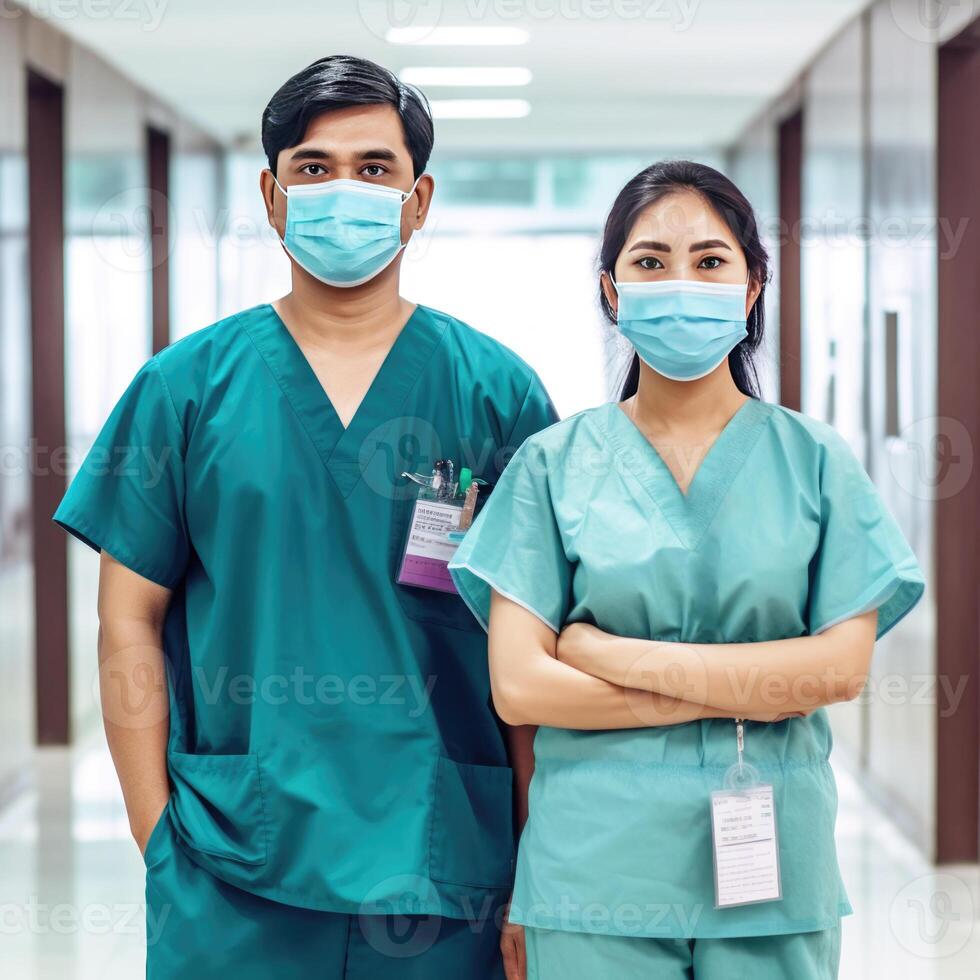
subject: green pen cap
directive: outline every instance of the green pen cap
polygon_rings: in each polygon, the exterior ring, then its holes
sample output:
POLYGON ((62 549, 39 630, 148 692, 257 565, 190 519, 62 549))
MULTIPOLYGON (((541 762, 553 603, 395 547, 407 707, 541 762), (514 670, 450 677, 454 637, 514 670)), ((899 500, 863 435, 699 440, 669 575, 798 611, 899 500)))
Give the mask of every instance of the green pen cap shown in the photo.
POLYGON ((459 473, 459 492, 463 494, 468 490, 473 478, 472 470, 468 467, 462 467, 459 473))

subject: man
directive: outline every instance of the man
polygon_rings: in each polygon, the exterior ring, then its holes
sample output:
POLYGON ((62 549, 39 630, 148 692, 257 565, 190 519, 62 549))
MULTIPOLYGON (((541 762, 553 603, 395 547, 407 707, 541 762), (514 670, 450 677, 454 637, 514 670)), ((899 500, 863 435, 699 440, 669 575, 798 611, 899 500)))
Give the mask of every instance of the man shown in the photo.
POLYGON ((526 730, 503 730, 490 708, 485 635, 456 594, 399 582, 418 487, 404 473, 431 474, 437 461, 450 459, 492 485, 515 447, 557 417, 535 373, 511 352, 449 316, 405 301, 398 292, 403 246, 425 221, 435 185, 425 170, 434 135, 423 97, 376 64, 341 56, 322 59, 292 78, 274 95, 263 116, 262 138, 269 165, 260 178, 268 216, 292 262, 292 292, 192 334, 148 361, 119 402, 54 518, 102 553, 99 596, 102 695, 107 734, 133 831, 147 864, 148 977, 191 980, 231 966, 235 979, 501 977, 499 912, 512 880, 512 760, 525 786, 530 756, 526 730))

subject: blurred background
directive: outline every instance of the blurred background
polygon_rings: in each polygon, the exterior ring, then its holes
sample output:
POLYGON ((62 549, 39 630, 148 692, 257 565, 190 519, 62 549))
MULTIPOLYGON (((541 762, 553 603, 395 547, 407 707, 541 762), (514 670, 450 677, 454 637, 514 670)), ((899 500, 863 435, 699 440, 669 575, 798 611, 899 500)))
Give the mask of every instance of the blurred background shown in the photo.
POLYGON ((142 975, 142 871, 101 734, 96 677, 96 557, 50 524, 50 515, 108 412, 136 370, 155 350, 238 309, 277 297, 288 289, 288 263, 266 221, 258 188, 260 114, 284 79, 323 54, 352 53, 378 61, 427 92, 436 118, 435 202, 427 228, 409 246, 402 269, 407 297, 450 312, 512 347, 537 369, 564 416, 611 398, 624 353, 597 313, 595 259, 604 214, 623 182, 654 159, 685 156, 719 167, 737 182, 756 208, 773 263, 762 370, 765 397, 836 425, 866 465, 927 571, 927 597, 879 647, 866 694, 833 712, 841 801, 838 833, 844 877, 857 913, 845 921, 844 977, 979 977, 980 577, 980 491, 972 456, 980 430, 980 179, 980 5, 969 0, 323 0, 0 0, 0 973, 11 978, 130 978, 142 975))

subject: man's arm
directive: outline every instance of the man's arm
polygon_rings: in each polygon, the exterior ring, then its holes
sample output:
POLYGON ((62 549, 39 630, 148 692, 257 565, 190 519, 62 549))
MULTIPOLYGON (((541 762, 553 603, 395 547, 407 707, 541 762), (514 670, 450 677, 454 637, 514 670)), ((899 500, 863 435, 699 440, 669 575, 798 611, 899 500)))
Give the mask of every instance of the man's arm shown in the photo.
POLYGON ((163 625, 172 592, 138 575, 103 551, 101 555, 98 601, 99 629, 98 653, 103 720, 110 752, 118 775, 133 836, 142 854, 151 832, 168 801, 167 746, 169 727, 169 706, 162 638, 163 625))

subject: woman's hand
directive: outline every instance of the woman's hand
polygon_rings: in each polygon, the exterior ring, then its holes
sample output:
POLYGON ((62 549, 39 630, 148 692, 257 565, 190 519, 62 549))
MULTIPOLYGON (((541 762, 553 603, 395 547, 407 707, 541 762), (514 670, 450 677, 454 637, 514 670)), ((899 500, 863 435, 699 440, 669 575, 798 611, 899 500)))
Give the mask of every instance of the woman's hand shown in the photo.
POLYGON ((592 625, 584 622, 570 624, 564 627, 558 638, 556 652, 556 656, 559 661, 590 674, 589 666, 591 659, 615 638, 592 625))
POLYGON ((526 980, 527 971, 526 964, 526 953, 524 927, 509 921, 509 904, 503 922, 500 945, 504 967, 506 980, 526 980))

